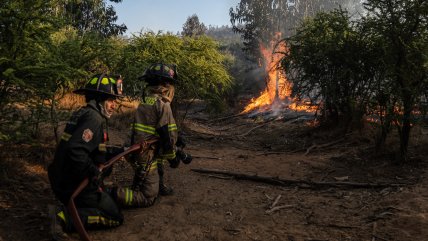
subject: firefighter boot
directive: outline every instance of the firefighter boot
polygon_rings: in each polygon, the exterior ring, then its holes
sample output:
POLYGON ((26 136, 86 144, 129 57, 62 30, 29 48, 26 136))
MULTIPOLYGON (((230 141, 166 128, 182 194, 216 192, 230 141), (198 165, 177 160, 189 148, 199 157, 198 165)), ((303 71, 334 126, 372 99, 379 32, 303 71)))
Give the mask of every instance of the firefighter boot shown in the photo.
POLYGON ((173 194, 173 188, 166 186, 164 182, 164 165, 158 163, 158 167, 159 181, 159 195, 164 196, 174 195, 173 194))
POLYGON ((173 194, 173 188, 169 187, 164 184, 164 179, 163 175, 161 176, 159 176, 159 195, 164 196, 174 195, 173 194))
POLYGON ((51 223, 50 225, 52 240, 59 241, 61 241, 70 240, 69 236, 63 231, 63 227, 61 221, 58 216, 57 213, 58 210, 56 209, 54 205, 48 205, 48 210, 51 223))
POLYGON ((161 181, 160 180, 159 187, 159 194, 162 196, 166 196, 173 195, 174 191, 173 188, 167 186, 161 181))

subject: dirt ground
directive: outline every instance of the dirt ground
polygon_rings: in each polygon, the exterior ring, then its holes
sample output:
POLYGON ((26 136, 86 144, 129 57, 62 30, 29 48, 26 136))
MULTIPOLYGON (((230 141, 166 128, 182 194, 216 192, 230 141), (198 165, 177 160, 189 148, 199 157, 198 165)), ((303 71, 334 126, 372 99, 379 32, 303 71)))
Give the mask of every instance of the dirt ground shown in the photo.
MULTIPOLYGON (((150 208, 123 210, 125 222, 122 226, 109 230, 88 231, 93 240, 113 241, 122 240, 132 241, 143 240, 268 240, 303 241, 428 241, 428 147, 427 128, 418 127, 414 129, 410 150, 410 162, 403 164, 393 164, 394 156, 390 150, 374 155, 370 127, 340 137, 333 131, 316 129, 308 122, 279 119, 268 121, 261 119, 238 116, 221 119, 209 119, 205 116, 196 114, 188 118, 183 125, 188 144, 186 150, 195 157, 190 165, 181 164, 178 169, 167 169, 168 182, 175 190, 175 195, 161 198, 150 208), (226 175, 198 173, 192 170, 201 168, 300 181, 293 184, 276 185, 247 180, 239 180, 226 175), (323 185, 311 185, 320 182, 335 182, 385 184, 381 187, 366 187, 323 185)), ((2 145, 0 149, 0 241, 27 241, 50 240, 47 205, 55 202, 47 179, 46 168, 52 158, 54 147, 45 145, 2 145)), ((128 163, 118 163, 110 181, 123 185, 129 185, 132 173, 128 163)), ((125 134, 113 129, 109 135, 116 136, 113 144, 121 144, 125 134)), ((397 144, 391 137, 386 149, 393 150, 397 144)), ((72 234, 74 240, 79 240, 77 234, 72 234)))

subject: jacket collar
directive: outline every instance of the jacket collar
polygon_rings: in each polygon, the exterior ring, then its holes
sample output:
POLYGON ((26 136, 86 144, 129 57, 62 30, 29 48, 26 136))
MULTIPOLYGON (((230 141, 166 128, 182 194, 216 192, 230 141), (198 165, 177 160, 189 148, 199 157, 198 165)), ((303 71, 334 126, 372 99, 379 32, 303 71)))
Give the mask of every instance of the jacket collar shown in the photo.
POLYGON ((96 101, 94 100, 90 100, 87 104, 88 107, 93 109, 104 118, 106 118, 106 117, 102 115, 100 108, 100 107, 96 101))

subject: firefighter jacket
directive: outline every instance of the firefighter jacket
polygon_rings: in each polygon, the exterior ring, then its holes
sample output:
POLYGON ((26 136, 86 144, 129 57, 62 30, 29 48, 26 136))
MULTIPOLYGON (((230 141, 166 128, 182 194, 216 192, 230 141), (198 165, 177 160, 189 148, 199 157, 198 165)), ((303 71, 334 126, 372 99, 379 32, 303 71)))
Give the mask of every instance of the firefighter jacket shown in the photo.
MULTIPOLYGON (((101 114, 98 106, 95 101, 89 101, 86 107, 84 107, 73 113, 73 114, 66 126, 56 151, 53 163, 48 168, 48 174, 53 191, 60 201, 66 204, 74 191, 84 178, 97 176, 100 172, 97 165, 106 161, 106 147, 105 143, 108 138, 106 120, 101 114)), ((86 189, 97 189, 97 185, 90 184, 86 189)))
POLYGON ((131 140, 132 144, 156 137, 160 138, 155 150, 154 159, 164 159, 171 160, 176 157, 175 150, 175 145, 177 141, 178 133, 177 127, 171 108, 170 103, 163 97, 157 94, 153 94, 144 98, 139 105, 136 112, 134 122, 132 126, 131 140))

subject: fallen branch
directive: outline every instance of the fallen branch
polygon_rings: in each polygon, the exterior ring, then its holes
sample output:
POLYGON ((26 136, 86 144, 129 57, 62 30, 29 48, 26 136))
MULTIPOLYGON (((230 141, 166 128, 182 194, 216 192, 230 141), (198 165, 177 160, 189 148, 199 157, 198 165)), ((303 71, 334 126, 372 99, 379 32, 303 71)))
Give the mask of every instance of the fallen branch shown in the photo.
POLYGON ((274 208, 278 202, 281 197, 280 193, 272 204, 271 203, 270 209, 274 208))
POLYGON ((202 156, 194 156, 192 155, 193 158, 210 159, 221 160, 221 158, 217 157, 202 156))
POLYGON ((269 120, 259 125, 252 128, 245 133, 244 134, 236 135, 238 137, 242 137, 247 135, 256 129, 262 127, 275 120, 277 119, 272 119, 270 120, 269 120))
POLYGON ((283 121, 284 119, 284 124, 292 123, 298 121, 298 118, 299 120, 302 116, 303 117, 307 115, 301 115, 297 116, 289 118, 284 118, 283 121))
POLYGON ((339 143, 343 141, 344 139, 345 138, 340 138, 340 139, 327 143, 319 145, 315 144, 306 149, 306 151, 304 155, 305 155, 309 154, 310 151, 314 149, 318 149, 328 147, 339 143))
POLYGON ((305 149, 297 149, 299 150, 285 151, 278 151, 266 152, 255 154, 255 156, 262 156, 273 155, 290 154, 297 152, 307 150, 305 149))
POLYGON ((306 148, 299 148, 301 149, 297 149, 286 152, 286 154, 291 154, 303 151, 306 151, 306 148))
POLYGON ((241 231, 241 229, 233 228, 226 228, 226 227, 222 229, 234 235, 239 234, 241 231))
POLYGON ((209 175, 209 177, 217 178, 220 179, 224 179, 229 180, 227 179, 231 179, 234 177, 229 176, 225 176, 213 175, 209 175))
POLYGON ((399 187, 411 184, 409 183, 368 183, 346 182, 315 182, 303 180, 284 179, 276 177, 266 176, 252 175, 232 172, 219 170, 209 169, 191 169, 192 171, 200 173, 213 174, 228 175, 233 177, 239 180, 248 180, 266 183, 274 185, 283 186, 297 186, 297 187, 310 189, 329 188, 333 187, 340 188, 376 188, 399 187))
POLYGON ((210 123, 223 120, 229 119, 237 117, 244 115, 245 115, 244 113, 240 113, 238 114, 237 114, 229 116, 219 118, 213 119, 212 119, 206 123, 210 123))
POLYGON ((266 197, 267 198, 270 200, 273 200, 273 198, 266 194, 264 194, 266 197))
POLYGON ((227 131, 231 129, 236 129, 238 127, 243 126, 248 124, 246 123, 240 123, 240 124, 228 126, 229 127, 225 127, 221 129, 222 128, 218 129, 214 129, 218 132, 223 132, 227 131))
POLYGON ((268 210, 267 209, 265 213, 269 214, 282 209, 287 208, 295 207, 295 205, 280 205, 282 206, 277 206, 272 208, 268 210))
POLYGON ((254 155, 256 156, 271 155, 273 155, 285 154, 288 152, 281 152, 277 151, 279 152, 265 152, 257 154, 254 155))
POLYGON ((342 229, 358 229, 362 227, 358 226, 350 226, 346 225, 334 224, 326 224, 328 225, 324 225, 322 226, 335 228, 342 229))
POLYGON ((268 124, 270 122, 264 122, 264 123, 254 127, 249 130, 245 133, 243 134, 237 135, 235 136, 242 137, 247 135, 256 129, 264 126, 268 124))
POLYGON ((388 239, 383 238, 373 234, 372 237, 374 238, 372 240, 380 239, 378 240, 388 241, 388 239))

